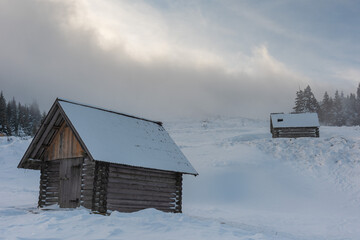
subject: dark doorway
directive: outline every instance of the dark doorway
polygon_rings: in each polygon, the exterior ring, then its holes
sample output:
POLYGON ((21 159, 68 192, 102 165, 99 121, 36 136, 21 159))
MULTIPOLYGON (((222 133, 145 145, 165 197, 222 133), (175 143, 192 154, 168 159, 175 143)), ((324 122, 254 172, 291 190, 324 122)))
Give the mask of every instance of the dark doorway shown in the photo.
POLYGON ((60 160, 60 166, 59 177, 60 181, 59 202, 59 206, 62 208, 75 208, 80 206, 81 181, 81 169, 83 158, 74 158, 70 159, 66 159, 60 160))

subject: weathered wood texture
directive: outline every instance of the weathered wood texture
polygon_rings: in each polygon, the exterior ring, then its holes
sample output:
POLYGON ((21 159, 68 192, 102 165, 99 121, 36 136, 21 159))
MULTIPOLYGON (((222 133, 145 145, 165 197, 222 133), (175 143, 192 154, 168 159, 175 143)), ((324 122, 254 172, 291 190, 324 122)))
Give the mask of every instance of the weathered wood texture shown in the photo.
POLYGON ((124 212, 132 212, 147 208, 155 208, 159 210, 170 212, 181 212, 182 178, 182 174, 173 172, 146 169, 142 168, 110 164, 109 168, 107 188, 107 210, 116 210, 124 212))
POLYGON ((40 188, 38 206, 41 207, 47 206, 49 205, 58 204, 59 200, 59 173, 60 161, 47 161, 42 163, 41 169, 40 182, 40 188))
POLYGON ((61 208, 75 208, 80 206, 81 186, 81 170, 82 166, 83 158, 72 158, 70 159, 64 159, 60 160, 60 166, 59 179, 60 183, 59 188, 59 204, 61 208))
POLYGON ((95 162, 90 160, 89 158, 84 158, 84 161, 82 166, 81 183, 81 194, 80 205, 85 207, 89 209, 93 209, 93 202, 94 182, 95 162))
POLYGON ((107 191, 108 181, 109 163, 95 161, 95 168, 94 175, 92 205, 92 209, 94 212, 105 213, 107 212, 107 191))
POLYGON ((124 212, 132 212, 147 208, 155 208, 167 212, 182 212, 182 174, 173 172, 146 169, 137 167, 131 167, 120 165, 96 161, 92 161, 87 158, 74 158, 72 159, 66 159, 47 161, 43 164, 41 171, 39 202, 40 207, 53 204, 58 204, 62 207, 73 208, 80 205, 93 210, 94 212, 105 213, 109 210, 116 210, 124 212))
POLYGON ((46 117, 44 122, 41 126, 23 157, 18 167, 30 169, 41 169, 42 163, 46 158, 46 149, 58 131, 59 127, 63 124, 64 120, 61 115, 58 107, 55 103, 46 117))
POLYGON ((69 126, 64 122, 63 122, 60 128, 55 135, 46 151, 47 159, 50 160, 64 159, 82 157, 84 156, 84 151, 69 126))
POLYGON ((319 128, 317 127, 312 127, 302 128, 298 127, 300 128, 273 128, 271 129, 272 137, 275 138, 290 138, 309 137, 319 137, 319 128))

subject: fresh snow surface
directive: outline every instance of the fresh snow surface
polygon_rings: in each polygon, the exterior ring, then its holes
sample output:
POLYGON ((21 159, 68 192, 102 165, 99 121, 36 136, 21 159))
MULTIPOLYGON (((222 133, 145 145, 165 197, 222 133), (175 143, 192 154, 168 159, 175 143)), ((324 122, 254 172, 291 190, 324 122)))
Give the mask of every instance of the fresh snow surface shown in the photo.
POLYGON ((0 137, 0 144, 0 239, 191 239, 316 240, 360 239, 360 127, 320 127, 320 138, 272 139, 269 130, 269 122, 240 118, 217 118, 204 121, 184 120, 166 123, 165 127, 200 174, 196 177, 189 175, 184 175, 183 190, 183 214, 164 213, 153 209, 148 209, 134 213, 126 213, 112 212, 110 216, 91 214, 88 209, 81 208, 73 210, 50 207, 48 211, 36 209, 38 195, 39 171, 19 169, 15 168, 31 139, 10 138, 0 137))
POLYGON ((114 113, 59 100, 59 102, 65 113, 76 130, 92 156, 95 160, 148 168, 194 174, 198 174, 162 126, 153 122, 138 119, 114 113))
POLYGON ((271 114, 272 123, 274 128, 278 128, 297 127, 318 127, 320 126, 317 113, 297 113, 295 114, 271 114))

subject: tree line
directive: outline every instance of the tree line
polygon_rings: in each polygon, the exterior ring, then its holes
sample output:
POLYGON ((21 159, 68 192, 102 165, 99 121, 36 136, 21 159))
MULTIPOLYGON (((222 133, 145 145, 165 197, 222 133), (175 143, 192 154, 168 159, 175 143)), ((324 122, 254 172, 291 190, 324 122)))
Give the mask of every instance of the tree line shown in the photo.
POLYGON ((41 115, 38 104, 34 101, 31 105, 24 105, 19 102, 17 103, 14 97, 9 101, 6 100, 1 90, 0 97, 0 135, 11 136, 34 136, 40 125, 43 118, 45 118, 45 112, 41 115))
POLYGON ((314 112, 318 113, 320 123, 323 125, 334 126, 349 126, 360 125, 360 82, 357 88, 356 93, 351 93, 345 96, 343 92, 336 91, 333 97, 326 92, 324 94, 322 101, 318 102, 315 97, 311 90, 310 86, 308 86, 303 90, 296 91, 295 105, 293 109, 295 113, 314 112))

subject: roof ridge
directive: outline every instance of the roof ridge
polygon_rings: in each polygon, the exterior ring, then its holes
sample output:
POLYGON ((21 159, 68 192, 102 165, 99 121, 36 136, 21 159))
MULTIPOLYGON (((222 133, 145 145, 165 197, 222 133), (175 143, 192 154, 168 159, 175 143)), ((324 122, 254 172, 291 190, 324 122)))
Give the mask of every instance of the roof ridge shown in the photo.
POLYGON ((117 112, 113 110, 103 108, 95 106, 93 106, 86 104, 76 102, 60 98, 57 98, 56 101, 60 101, 69 103, 81 106, 95 109, 103 111, 120 115, 136 119, 145 121, 154 123, 160 125, 161 127, 163 123, 160 121, 155 121, 139 117, 131 115, 118 112, 117 112))

